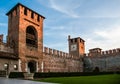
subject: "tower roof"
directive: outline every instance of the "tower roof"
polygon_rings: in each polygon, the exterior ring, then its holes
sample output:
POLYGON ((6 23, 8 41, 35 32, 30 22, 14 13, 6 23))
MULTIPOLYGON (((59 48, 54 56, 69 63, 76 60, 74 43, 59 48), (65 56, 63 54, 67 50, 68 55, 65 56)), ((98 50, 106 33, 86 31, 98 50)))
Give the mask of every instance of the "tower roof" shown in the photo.
POLYGON ((20 3, 18 3, 11 9, 10 10, 10 11, 5 14, 8 15, 15 9, 17 8, 15 7, 18 7, 20 5, 28 9, 37 14, 45 19, 45 17, 31 9, 27 7, 20 3))
POLYGON ((84 42, 86 41, 84 40, 83 39, 79 37, 73 38, 69 37, 71 36, 69 34, 68 39, 79 39, 83 41, 84 42))
POLYGON ((92 48, 94 49, 89 49, 89 51, 98 50, 103 50, 100 48, 92 48))

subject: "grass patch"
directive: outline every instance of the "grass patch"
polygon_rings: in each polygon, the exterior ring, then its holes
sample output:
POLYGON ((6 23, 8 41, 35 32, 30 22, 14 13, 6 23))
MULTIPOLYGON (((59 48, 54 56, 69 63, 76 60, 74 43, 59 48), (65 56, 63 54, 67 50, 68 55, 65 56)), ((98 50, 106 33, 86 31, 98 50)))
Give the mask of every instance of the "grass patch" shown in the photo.
POLYGON ((66 77, 52 78, 43 78, 39 80, 36 81, 45 82, 57 83, 66 84, 120 84, 120 75, 116 74, 112 74, 114 75, 105 75, 91 76, 86 76, 72 77, 66 77))

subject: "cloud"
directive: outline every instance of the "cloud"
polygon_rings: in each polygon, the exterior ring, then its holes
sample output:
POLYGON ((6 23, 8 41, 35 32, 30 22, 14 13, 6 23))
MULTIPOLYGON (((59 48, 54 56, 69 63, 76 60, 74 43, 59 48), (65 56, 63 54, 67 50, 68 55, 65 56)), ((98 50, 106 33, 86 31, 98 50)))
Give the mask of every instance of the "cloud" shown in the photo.
POLYGON ((48 17, 45 23, 45 29, 44 33, 45 39, 45 44, 49 44, 47 45, 51 47, 53 46, 54 48, 61 49, 58 47, 64 48, 63 49, 68 47, 68 45, 64 45, 62 46, 61 44, 67 43, 66 37, 69 35, 74 38, 75 37, 82 37, 86 42, 86 50, 88 53, 88 49, 99 47, 103 49, 104 50, 113 49, 111 48, 116 48, 120 47, 120 39, 119 41, 120 33, 119 35, 120 28, 120 24, 119 26, 120 20, 120 1, 116 0, 112 1, 114 0, 76 0, 47 0, 46 2, 42 0, 39 1, 39 2, 46 7, 48 7, 50 11, 50 13, 48 12, 46 13, 49 13, 47 17, 48 17), (54 40, 55 42, 52 41, 54 40), (54 45, 55 44, 57 45, 54 45), (59 47, 58 46, 59 44, 59 47))
POLYGON ((87 52, 89 50, 87 49, 98 47, 104 49, 102 50, 107 50, 117 48, 119 48, 120 46, 119 42, 120 44, 120 38, 119 40, 120 35, 119 31, 120 33, 120 25, 114 25, 109 28, 105 28, 104 30, 101 30, 97 29, 99 30, 94 30, 92 35, 88 37, 86 37, 90 39, 86 39, 87 50, 86 48, 87 52))
POLYGON ((4 27, 7 26, 7 23, 0 23, 0 26, 4 27))
POLYGON ((67 17, 76 18, 116 18, 120 17, 120 10, 119 12, 120 8, 120 1, 116 0, 112 1, 114 0, 91 0, 92 1, 84 0, 47 0, 46 2, 42 0, 38 0, 40 4, 41 4, 49 8, 51 8, 61 13, 67 17))
POLYGON ((51 8, 53 8, 53 9, 65 14, 73 18, 78 18, 79 16, 75 11, 76 9, 80 7, 82 0, 81 1, 75 0, 50 0, 51 8))
POLYGON ((120 26, 116 27, 113 28, 109 29, 108 29, 101 31, 95 31, 94 33, 99 36, 110 40, 114 39, 119 40, 118 38, 120 37, 120 26))
POLYGON ((119 6, 120 2, 119 0, 113 0, 115 1, 111 0, 91 0, 88 4, 86 0, 86 3, 84 3, 83 10, 81 9, 82 10, 78 13, 81 13, 81 17, 88 18, 116 18, 120 17, 120 10, 119 12, 120 8, 120 4, 119 6))
POLYGON ((45 29, 56 30, 64 30, 66 28, 62 25, 60 26, 45 26, 45 29))

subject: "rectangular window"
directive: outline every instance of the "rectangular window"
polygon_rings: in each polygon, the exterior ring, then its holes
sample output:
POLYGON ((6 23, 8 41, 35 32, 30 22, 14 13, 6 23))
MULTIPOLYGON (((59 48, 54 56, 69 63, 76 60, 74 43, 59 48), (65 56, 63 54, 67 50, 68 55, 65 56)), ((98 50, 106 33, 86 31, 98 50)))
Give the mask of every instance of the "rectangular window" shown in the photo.
POLYGON ((31 18, 34 18, 34 13, 32 11, 31 16, 31 18))
POLYGON ((77 38, 75 38, 75 42, 77 42, 77 38))
POLYGON ((15 11, 16 13, 17 16, 17 7, 15 11))
POLYGON ((81 42, 82 42, 81 38, 80 41, 81 42))
POLYGON ((38 14, 37 21, 40 21, 40 18, 38 14))
POLYGON ((71 43, 73 43, 73 39, 71 39, 71 43))
POLYGON ((24 8, 24 15, 27 15, 27 8, 24 8))

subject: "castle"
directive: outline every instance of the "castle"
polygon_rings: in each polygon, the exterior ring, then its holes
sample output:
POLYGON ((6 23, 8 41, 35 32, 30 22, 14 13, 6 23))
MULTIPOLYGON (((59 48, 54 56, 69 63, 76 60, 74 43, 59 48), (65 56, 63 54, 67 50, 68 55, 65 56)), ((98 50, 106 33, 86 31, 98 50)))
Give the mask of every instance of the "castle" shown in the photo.
POLYGON ((8 16, 8 30, 7 43, 3 42, 3 35, 0 35, 0 70, 6 70, 8 73, 13 72, 32 72, 30 73, 39 72, 75 72, 92 71, 96 71, 94 70, 101 71, 120 71, 120 48, 107 51, 103 51, 99 48, 90 49, 89 53, 87 55, 85 52, 85 42, 82 38, 78 37, 76 38, 72 38, 69 36, 68 35, 69 53, 64 52, 53 49, 46 47, 43 46, 43 25, 45 17, 36 12, 25 6, 20 3, 19 3, 13 7, 6 15, 8 16))

